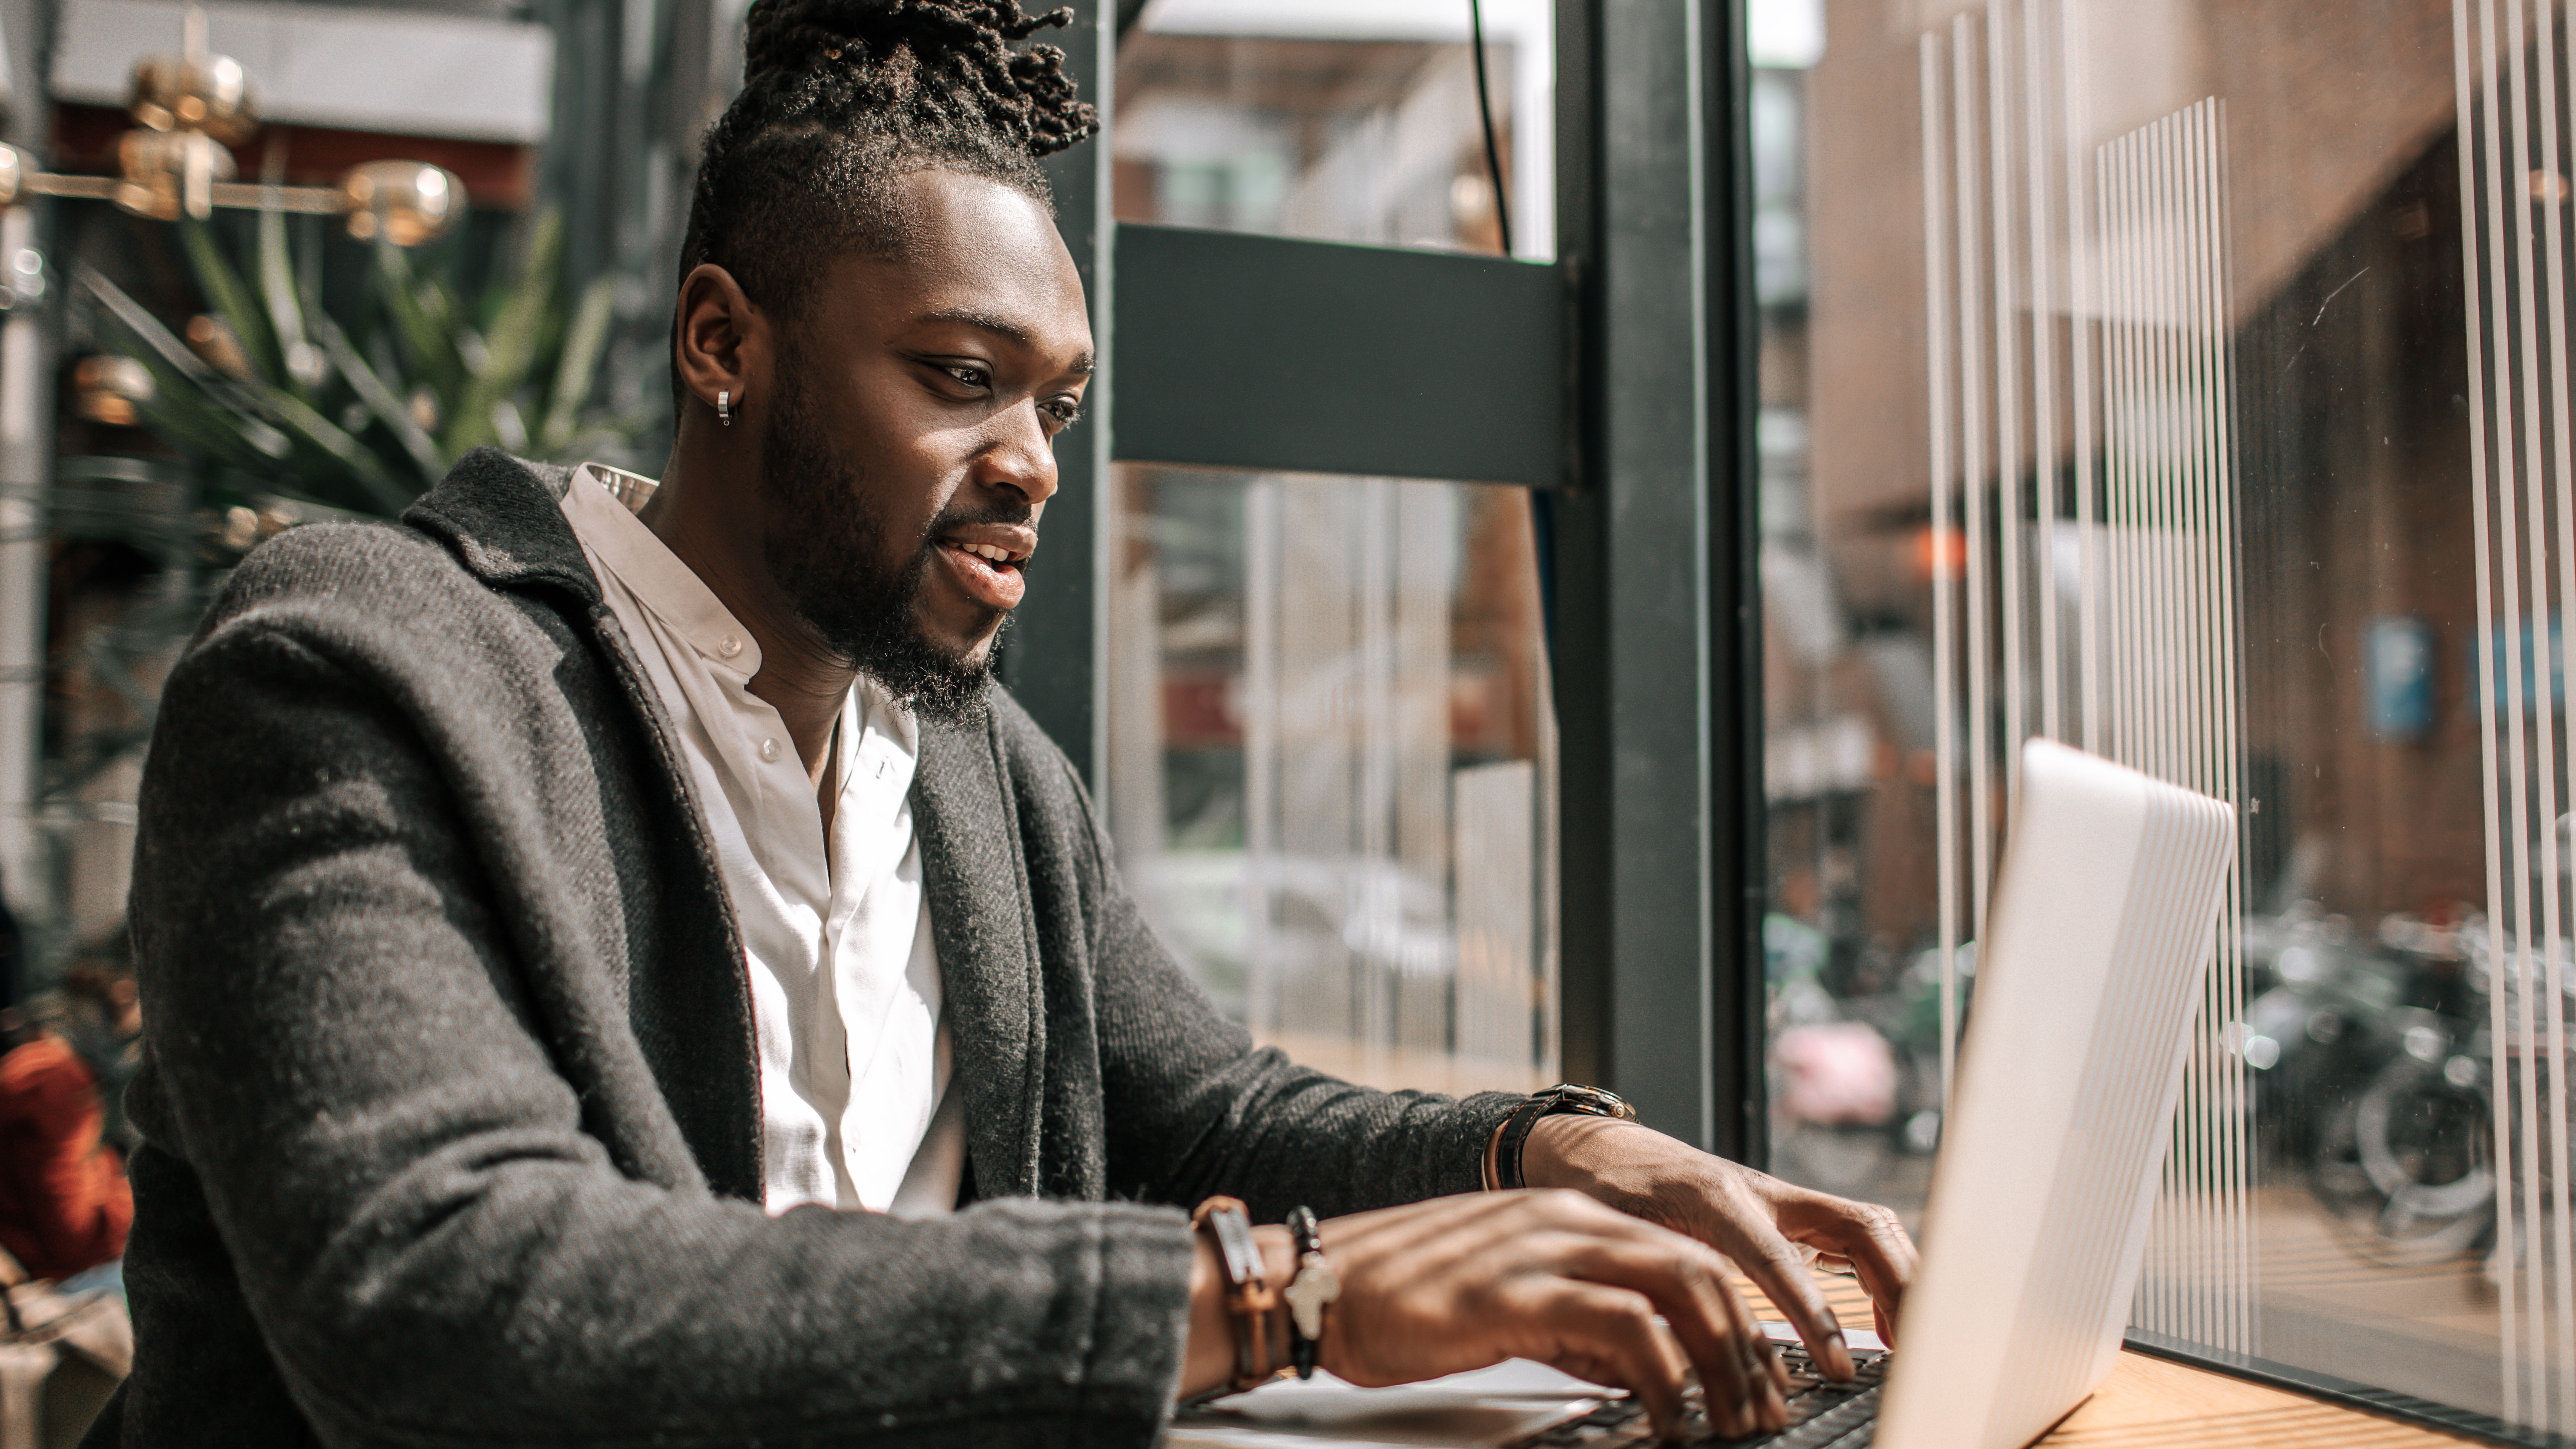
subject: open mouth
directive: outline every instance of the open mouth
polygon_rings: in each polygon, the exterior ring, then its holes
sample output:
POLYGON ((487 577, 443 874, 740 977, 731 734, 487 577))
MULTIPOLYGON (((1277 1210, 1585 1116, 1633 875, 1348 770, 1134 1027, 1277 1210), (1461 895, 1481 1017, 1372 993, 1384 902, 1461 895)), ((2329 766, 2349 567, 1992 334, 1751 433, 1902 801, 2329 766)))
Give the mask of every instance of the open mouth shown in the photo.
MULTIPOLYGON (((1034 543, 1033 536, 997 539, 989 533, 982 537, 949 536, 940 540, 940 549, 969 593, 988 609, 1006 610, 1016 607, 1025 593, 1024 569, 1034 543)), ((1029 535, 1029 530, 1019 528, 1018 534, 1029 535)))
POLYGON ((943 546, 978 561, 995 570, 1020 571, 1029 555, 996 545, 985 543, 970 543, 948 540, 943 542, 943 546))

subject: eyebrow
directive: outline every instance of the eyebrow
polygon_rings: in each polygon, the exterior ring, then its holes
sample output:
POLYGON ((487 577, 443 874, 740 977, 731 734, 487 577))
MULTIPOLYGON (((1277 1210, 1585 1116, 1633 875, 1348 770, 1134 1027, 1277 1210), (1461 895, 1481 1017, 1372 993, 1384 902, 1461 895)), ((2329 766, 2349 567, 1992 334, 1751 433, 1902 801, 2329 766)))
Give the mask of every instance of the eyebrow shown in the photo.
MULTIPOLYGON (((954 308, 925 313, 917 320, 927 322, 948 322, 969 326, 998 336, 1022 348, 1033 351, 1041 350, 1038 340, 1028 329, 1007 319, 968 308, 954 308)), ((1089 375, 1095 368, 1094 354, 1086 349, 1067 371, 1089 375)))

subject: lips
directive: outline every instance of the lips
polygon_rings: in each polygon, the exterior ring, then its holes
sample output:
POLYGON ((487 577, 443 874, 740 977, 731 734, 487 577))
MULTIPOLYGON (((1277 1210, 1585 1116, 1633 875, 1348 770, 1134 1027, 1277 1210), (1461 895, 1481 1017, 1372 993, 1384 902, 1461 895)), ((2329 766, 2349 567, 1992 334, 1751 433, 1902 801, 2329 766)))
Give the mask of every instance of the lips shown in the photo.
POLYGON ((972 524, 953 531, 938 539, 938 551, 969 594, 989 609, 1006 610, 1016 607, 1026 592, 1023 567, 1035 549, 1035 530, 1019 524, 972 524))

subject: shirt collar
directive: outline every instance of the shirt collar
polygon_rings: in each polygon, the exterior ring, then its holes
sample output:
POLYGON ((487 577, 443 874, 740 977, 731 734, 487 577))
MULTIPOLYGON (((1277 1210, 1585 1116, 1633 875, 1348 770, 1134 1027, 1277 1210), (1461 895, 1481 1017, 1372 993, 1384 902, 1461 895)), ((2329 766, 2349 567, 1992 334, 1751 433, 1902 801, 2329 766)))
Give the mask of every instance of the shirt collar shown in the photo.
POLYGON ((634 513, 658 485, 632 474, 591 462, 576 470, 563 509, 583 543, 646 609, 693 648, 713 668, 749 678, 759 672, 759 644, 688 565, 667 547, 634 513))

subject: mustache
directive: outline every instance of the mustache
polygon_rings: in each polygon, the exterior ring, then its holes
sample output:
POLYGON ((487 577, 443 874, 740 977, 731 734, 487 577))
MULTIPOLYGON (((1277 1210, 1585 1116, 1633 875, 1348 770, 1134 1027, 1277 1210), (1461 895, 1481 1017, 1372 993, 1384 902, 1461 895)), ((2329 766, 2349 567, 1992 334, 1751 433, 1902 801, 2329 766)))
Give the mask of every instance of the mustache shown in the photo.
POLYGON ((996 502, 970 507, 953 506, 942 510, 926 524, 917 540, 917 550, 926 553, 938 544, 939 540, 958 528, 981 524, 1033 526, 1036 508, 1025 502, 996 502))

